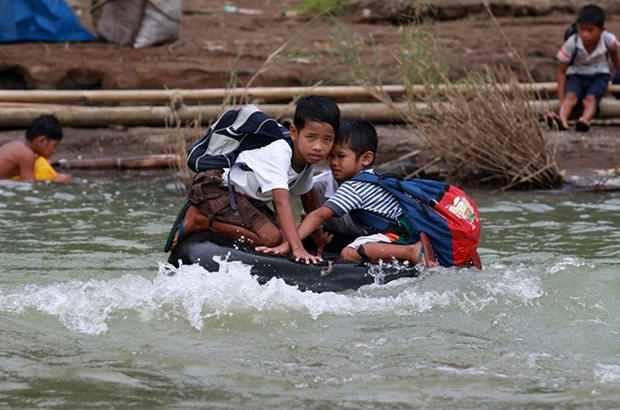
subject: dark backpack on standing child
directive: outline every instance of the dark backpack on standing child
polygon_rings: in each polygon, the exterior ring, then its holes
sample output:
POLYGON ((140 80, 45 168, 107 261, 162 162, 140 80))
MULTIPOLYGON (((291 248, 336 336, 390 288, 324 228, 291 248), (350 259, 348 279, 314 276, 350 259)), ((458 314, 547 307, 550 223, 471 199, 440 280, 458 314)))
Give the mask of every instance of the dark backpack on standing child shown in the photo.
MULTIPOLYGON (((564 41, 567 41, 570 37, 574 35, 574 50, 572 54, 571 59, 569 63, 569 66, 573 64, 574 64, 577 54, 578 32, 578 26, 576 21, 574 21, 565 29, 564 36, 564 41)), ((607 49, 607 46, 604 42, 604 44, 607 49)), ((607 52, 608 54, 608 49, 607 52)))

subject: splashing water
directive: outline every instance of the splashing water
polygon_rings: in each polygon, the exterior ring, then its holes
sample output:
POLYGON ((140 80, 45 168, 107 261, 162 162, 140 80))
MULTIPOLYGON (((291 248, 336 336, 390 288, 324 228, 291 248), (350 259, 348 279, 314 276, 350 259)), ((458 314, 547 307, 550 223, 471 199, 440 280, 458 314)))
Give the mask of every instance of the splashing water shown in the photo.
POLYGON ((620 196, 575 196, 567 193, 513 193, 494 196, 473 192, 484 220, 480 251, 485 267, 482 271, 439 268, 411 278, 340 293, 303 292, 275 278, 261 285, 251 276, 251 267, 220 257, 218 270, 211 273, 196 265, 175 268, 165 263, 161 247, 182 199, 174 196, 168 176, 124 174, 115 178, 79 179, 77 184, 62 186, 0 182, 0 260, 0 399, 10 408, 84 408, 91 404, 106 407, 212 407, 345 408, 615 408, 620 398, 617 341, 620 334, 619 264, 620 246, 620 196))

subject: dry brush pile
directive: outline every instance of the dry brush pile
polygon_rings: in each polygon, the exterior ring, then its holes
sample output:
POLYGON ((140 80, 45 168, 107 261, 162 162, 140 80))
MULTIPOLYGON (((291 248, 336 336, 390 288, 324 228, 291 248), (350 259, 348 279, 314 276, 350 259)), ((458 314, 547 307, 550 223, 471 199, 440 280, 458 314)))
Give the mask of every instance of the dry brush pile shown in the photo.
MULTIPOLYGON (((540 117, 532 101, 541 100, 539 96, 520 87, 514 74, 507 69, 484 67, 455 82, 448 77, 446 64, 441 51, 431 36, 424 32, 424 26, 414 26, 403 31, 403 38, 400 50, 393 56, 401 68, 402 80, 407 89, 405 108, 385 93, 374 91, 374 96, 398 112, 406 123, 416 128, 420 137, 430 150, 448 166, 454 179, 467 184, 491 184, 505 189, 516 188, 556 188, 562 181, 561 173, 554 159, 554 148, 549 145, 540 127, 540 117)), ((355 78, 362 84, 373 90, 381 86, 380 75, 369 69, 361 59, 354 39, 341 26, 340 56, 355 78)))

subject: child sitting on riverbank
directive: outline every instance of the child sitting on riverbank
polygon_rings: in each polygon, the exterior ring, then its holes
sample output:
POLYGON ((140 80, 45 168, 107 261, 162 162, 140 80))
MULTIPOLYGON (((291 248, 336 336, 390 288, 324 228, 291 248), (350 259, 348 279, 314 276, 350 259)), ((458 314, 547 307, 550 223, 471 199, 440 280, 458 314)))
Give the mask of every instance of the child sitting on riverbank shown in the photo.
POLYGON ((72 177, 67 174, 57 173, 47 160, 56 150, 63 136, 62 128, 56 117, 52 115, 44 115, 35 119, 26 131, 25 140, 13 141, 7 143, 0 147, 0 179, 6 179, 10 178, 27 181, 38 180, 49 180, 59 182, 72 182, 72 177))
MULTIPOLYGON (((290 195, 300 195, 305 212, 310 212, 319 207, 312 184, 313 166, 326 158, 332 147, 340 120, 340 112, 336 103, 326 97, 311 96, 298 101, 290 131, 292 144, 283 137, 260 148, 245 150, 240 153, 232 167, 223 169, 210 169, 196 174, 188 194, 190 204, 176 229, 172 247, 185 235, 193 231, 211 229, 236 237, 245 237, 257 245, 274 246, 282 242, 281 228, 285 242, 290 243, 295 259, 315 263, 319 258, 306 252, 297 234, 294 217, 290 201, 290 195), (266 204, 274 201, 277 216, 277 223, 266 204), (232 207, 232 202, 236 203, 236 211, 232 207)), ((190 152, 190 157, 199 159, 209 154, 206 138, 204 144, 196 143, 190 152)), ((275 121, 260 113, 264 120, 257 124, 258 129, 266 127, 266 123, 275 121)), ((243 120, 250 121, 245 116, 226 129, 243 126, 243 120)))
MULTIPOLYGON (((341 257, 346 260, 360 261, 364 259, 375 261, 382 259, 388 260, 394 258, 415 263, 421 262, 427 267, 435 266, 434 252, 426 235, 422 232, 417 238, 412 232, 407 222, 403 220, 403 210, 395 197, 380 186, 350 179, 361 173, 375 173, 371 166, 374 162, 378 141, 376 130, 372 124, 363 120, 350 120, 342 124, 329 157, 329 164, 334 178, 342 183, 335 193, 320 207, 305 217, 298 229, 299 237, 303 239, 316 230, 325 221, 333 217, 338 217, 361 210, 373 213, 392 222, 391 232, 380 232, 370 235, 362 235, 341 250, 341 257)), ((290 248, 289 244, 285 241, 276 248, 258 247, 257 250, 267 253, 287 254, 290 248)))
POLYGON ((591 120, 598 110, 598 104, 607 91, 610 75, 607 55, 609 55, 614 66, 620 71, 620 62, 618 52, 618 41, 613 34, 605 30, 605 11, 597 5, 587 5, 580 10, 576 22, 577 31, 569 36, 557 54, 557 58, 560 62, 557 75, 558 95, 560 105, 558 113, 547 113, 550 126, 554 122, 560 130, 568 130, 568 119, 576 105, 582 105, 583 111, 576 124, 577 131, 585 132, 589 130, 591 120))

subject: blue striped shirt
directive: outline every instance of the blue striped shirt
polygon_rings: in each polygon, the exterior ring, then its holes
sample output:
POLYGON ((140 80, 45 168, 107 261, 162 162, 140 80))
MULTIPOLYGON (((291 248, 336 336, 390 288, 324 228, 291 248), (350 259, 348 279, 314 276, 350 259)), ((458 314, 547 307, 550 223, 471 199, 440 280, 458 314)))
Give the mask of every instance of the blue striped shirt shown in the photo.
MULTIPOLYGON (((373 212, 390 219, 396 220, 404 213, 396 198, 382 187, 371 183, 359 181, 345 181, 324 205, 333 210, 338 217, 348 213, 353 210, 358 209, 373 212)), ((373 169, 367 169, 360 172, 367 172, 374 173, 373 169)))

